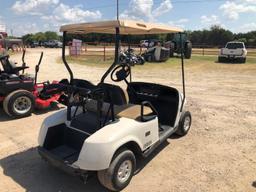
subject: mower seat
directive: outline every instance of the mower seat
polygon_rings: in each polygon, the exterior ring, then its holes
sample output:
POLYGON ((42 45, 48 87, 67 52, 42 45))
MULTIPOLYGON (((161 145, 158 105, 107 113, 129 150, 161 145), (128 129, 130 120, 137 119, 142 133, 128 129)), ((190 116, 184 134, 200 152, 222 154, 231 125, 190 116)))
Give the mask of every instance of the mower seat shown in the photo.
POLYGON ((20 71, 21 71, 30 67, 24 66, 26 67, 20 66, 22 67, 17 67, 14 63, 9 61, 9 57, 7 54, 6 56, 2 56, 1 55, 0 60, 1 61, 4 71, 2 71, 8 74, 17 74, 18 76, 19 72, 20 71))

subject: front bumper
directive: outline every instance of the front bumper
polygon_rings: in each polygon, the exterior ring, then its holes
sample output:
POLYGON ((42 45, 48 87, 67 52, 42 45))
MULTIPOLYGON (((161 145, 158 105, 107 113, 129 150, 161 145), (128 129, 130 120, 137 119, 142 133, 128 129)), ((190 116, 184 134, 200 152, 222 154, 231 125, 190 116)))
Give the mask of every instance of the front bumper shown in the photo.
POLYGON ((82 170, 78 168, 73 166, 67 162, 64 161, 51 153, 47 150, 42 147, 38 147, 38 152, 40 156, 50 164, 55 167, 71 175, 76 176, 86 177, 91 173, 90 171, 82 170))

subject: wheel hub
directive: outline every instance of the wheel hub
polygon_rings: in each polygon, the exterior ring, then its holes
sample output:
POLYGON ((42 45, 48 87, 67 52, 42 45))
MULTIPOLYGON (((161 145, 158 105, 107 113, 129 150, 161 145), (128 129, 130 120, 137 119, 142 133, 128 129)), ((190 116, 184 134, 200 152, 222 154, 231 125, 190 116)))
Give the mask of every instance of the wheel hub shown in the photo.
POLYGON ((190 127, 190 121, 191 121, 190 117, 186 116, 188 117, 185 117, 184 124, 184 130, 187 131, 190 127))
POLYGON ((127 181, 129 178, 131 174, 132 170, 132 162, 129 160, 125 160, 120 166, 118 170, 117 177, 117 178, 119 181, 119 182, 123 183, 127 181))
POLYGON ((19 114, 24 114, 28 112, 31 108, 32 102, 31 104, 31 100, 28 97, 25 96, 19 97, 14 101, 13 109, 15 110, 13 111, 19 114))

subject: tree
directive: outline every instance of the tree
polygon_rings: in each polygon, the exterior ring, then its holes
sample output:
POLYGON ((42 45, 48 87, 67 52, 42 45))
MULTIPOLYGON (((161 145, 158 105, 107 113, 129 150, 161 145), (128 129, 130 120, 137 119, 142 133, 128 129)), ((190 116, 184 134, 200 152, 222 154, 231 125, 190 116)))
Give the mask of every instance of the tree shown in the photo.
POLYGON ((42 42, 47 40, 44 33, 40 32, 38 33, 36 33, 33 38, 35 41, 42 42))
POLYGON ((22 35, 22 39, 25 45, 26 44, 27 45, 32 43, 34 39, 34 35, 32 34, 27 34, 23 36, 22 35))
POLYGON ((49 31, 47 31, 44 33, 46 40, 59 40, 59 37, 57 33, 55 32, 49 31))

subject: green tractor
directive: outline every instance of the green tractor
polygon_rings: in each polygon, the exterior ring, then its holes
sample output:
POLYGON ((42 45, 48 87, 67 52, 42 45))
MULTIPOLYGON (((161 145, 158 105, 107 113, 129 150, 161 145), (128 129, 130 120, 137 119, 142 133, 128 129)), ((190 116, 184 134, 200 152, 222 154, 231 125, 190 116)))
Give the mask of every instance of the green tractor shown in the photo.
POLYGON ((183 33, 180 37, 180 34, 174 34, 173 39, 164 43, 164 47, 170 49, 170 57, 174 57, 174 53, 179 54, 181 54, 182 46, 183 46, 184 53, 184 57, 187 59, 189 59, 191 58, 192 50, 192 45, 191 41, 188 40, 187 34, 183 33))

